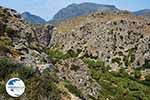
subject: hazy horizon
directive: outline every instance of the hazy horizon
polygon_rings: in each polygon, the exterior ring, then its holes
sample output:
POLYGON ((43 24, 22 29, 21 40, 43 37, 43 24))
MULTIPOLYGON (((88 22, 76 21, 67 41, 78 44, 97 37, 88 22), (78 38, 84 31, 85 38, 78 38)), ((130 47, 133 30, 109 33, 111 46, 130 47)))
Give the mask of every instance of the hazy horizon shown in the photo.
POLYGON ((55 2, 51 0, 29 0, 31 1, 23 0, 1 0, 0 2, 0 6, 2 6, 14 9, 21 13, 24 12, 31 12, 29 13, 34 14, 41 17, 46 20, 48 20, 52 19, 52 18, 60 9, 64 8, 69 5, 73 3, 79 3, 90 2, 100 4, 114 5, 115 6, 118 8, 123 10, 136 11, 144 9, 150 9, 150 5, 149 7, 150 1, 146 0, 136 0, 136 3, 135 0, 134 1, 128 0, 62 0, 57 2, 57 1, 55 2))

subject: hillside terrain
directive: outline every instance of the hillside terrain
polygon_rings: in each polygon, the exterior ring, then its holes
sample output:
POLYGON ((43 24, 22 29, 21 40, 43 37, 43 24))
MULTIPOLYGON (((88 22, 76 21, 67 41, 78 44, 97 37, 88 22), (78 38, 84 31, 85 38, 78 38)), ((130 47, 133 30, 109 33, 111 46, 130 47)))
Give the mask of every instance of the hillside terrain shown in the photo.
MULTIPOLYGON (((130 82, 134 84, 143 84, 142 81, 145 80, 149 72, 150 62, 150 46, 149 48, 150 42, 150 23, 146 18, 138 17, 127 11, 107 11, 103 12, 99 11, 88 15, 75 18, 60 23, 56 25, 57 31, 53 33, 52 40, 51 45, 52 43, 52 48, 57 50, 57 51, 61 50, 65 53, 72 53, 76 57, 83 60, 83 62, 87 63, 90 69, 92 77, 100 84, 103 94, 108 96, 109 100, 119 100, 120 98, 124 98, 124 100, 139 100, 146 97, 142 96, 134 97, 135 93, 140 92, 137 90, 130 90, 130 85, 125 88, 121 86, 124 84, 130 84, 130 82), (122 91, 128 91, 129 94, 125 94, 123 97, 118 93, 122 91), (124 73, 120 78, 113 75, 117 73, 124 73), (113 88, 111 92, 106 87, 109 86, 110 83, 113 88), (139 76, 137 78, 137 72, 139 76), (114 94, 111 94, 114 90, 114 94), (112 77, 112 81, 110 81, 111 79, 112 77), (113 86, 114 83, 114 88, 113 86)), ((67 70, 63 72, 69 75, 67 70)), ((99 99, 102 100, 103 96, 99 99)), ((96 98, 96 95, 92 96, 96 98)), ((71 77, 70 75, 66 77, 71 77)), ((145 88, 149 90, 148 87, 145 88)), ((76 84, 78 87, 77 83, 76 84)))
POLYGON ((21 16, 15 10, 7 8, 0 7, 0 100, 16 100, 8 95, 5 90, 5 85, 8 79, 15 77, 19 77, 25 82, 26 88, 25 93, 17 99, 18 100, 150 100, 150 29, 150 21, 142 17, 138 17, 127 11, 114 10, 98 11, 81 16, 58 23, 54 26, 49 24, 41 25, 32 25, 25 22, 21 16))

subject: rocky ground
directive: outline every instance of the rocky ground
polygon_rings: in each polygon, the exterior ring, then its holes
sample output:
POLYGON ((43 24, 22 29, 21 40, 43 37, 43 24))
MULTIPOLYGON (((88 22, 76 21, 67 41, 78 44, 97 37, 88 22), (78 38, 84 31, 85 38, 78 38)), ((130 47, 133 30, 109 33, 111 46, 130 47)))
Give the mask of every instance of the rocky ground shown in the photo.
POLYGON ((0 7, 0 100, 16 100, 8 95, 5 90, 5 84, 10 77, 19 77, 26 83, 26 92, 17 100, 150 100, 150 74, 149 70, 150 66, 150 22, 146 19, 141 17, 137 17, 126 11, 97 12, 89 14, 89 15, 76 18, 60 23, 55 26, 49 25, 35 25, 27 24, 15 10, 2 7, 0 7))
POLYGON ((149 49, 150 43, 150 34, 149 36, 150 28, 150 22, 146 20, 143 18, 137 17, 129 13, 130 12, 108 12, 104 13, 98 12, 84 17, 84 21, 81 20, 80 25, 74 24, 74 29, 71 28, 69 32, 67 29, 66 33, 64 32, 65 28, 69 27, 69 21, 67 22, 62 23, 60 27, 58 24, 58 28, 59 32, 54 34, 53 33, 53 37, 52 44, 58 48, 63 49, 63 51, 68 52, 66 51, 72 50, 77 53, 79 57, 90 56, 94 58, 99 58, 105 61, 113 66, 136 67, 142 67, 146 62, 144 61, 150 60, 150 53, 149 49))

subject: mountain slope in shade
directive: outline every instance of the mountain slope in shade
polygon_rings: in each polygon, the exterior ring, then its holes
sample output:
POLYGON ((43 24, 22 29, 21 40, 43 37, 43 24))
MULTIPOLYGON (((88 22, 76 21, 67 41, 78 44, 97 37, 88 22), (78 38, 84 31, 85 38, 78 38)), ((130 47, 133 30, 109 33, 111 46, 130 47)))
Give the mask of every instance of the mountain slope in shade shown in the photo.
POLYGON ((133 13, 138 16, 149 15, 150 17, 150 9, 145 9, 141 10, 140 10, 133 13))
POLYGON ((118 10, 120 10, 115 7, 116 6, 110 5, 99 4, 93 3, 87 3, 75 4, 75 3, 68 6, 67 7, 62 9, 57 13, 56 14, 50 22, 54 22, 61 21, 73 18, 79 16, 85 15, 90 13, 93 12, 100 10, 100 11, 111 10, 115 11, 118 10))
POLYGON ((28 12, 25 12, 20 15, 28 22, 34 24, 42 24, 46 23, 46 21, 40 17, 35 15, 33 15, 28 12))

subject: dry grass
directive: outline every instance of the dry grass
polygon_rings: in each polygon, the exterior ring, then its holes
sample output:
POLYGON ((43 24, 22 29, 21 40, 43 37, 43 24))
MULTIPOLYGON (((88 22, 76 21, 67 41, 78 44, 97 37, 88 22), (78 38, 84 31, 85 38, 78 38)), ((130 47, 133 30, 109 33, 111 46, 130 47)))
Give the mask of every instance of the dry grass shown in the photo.
POLYGON ((73 18, 73 19, 62 22, 56 25, 58 31, 64 33, 65 33, 69 32, 77 26, 81 25, 82 21, 83 22, 87 20, 82 16, 82 17, 73 18))

